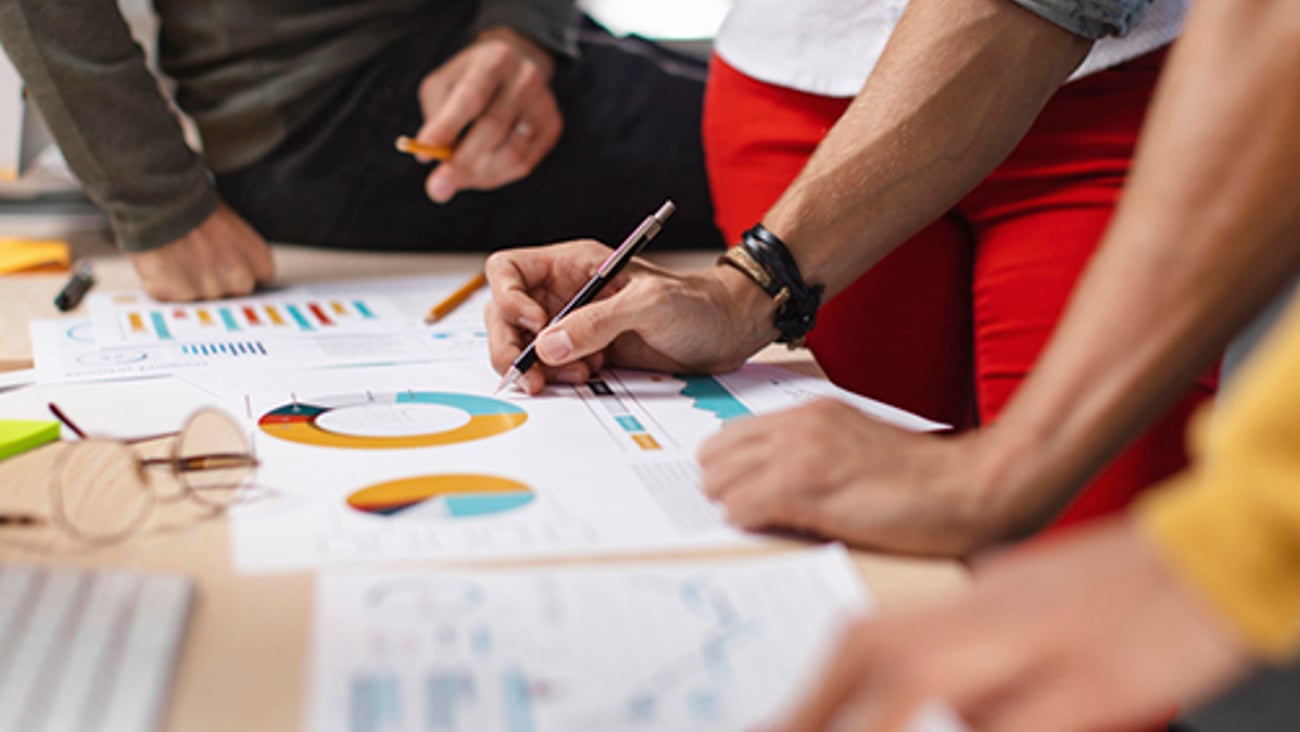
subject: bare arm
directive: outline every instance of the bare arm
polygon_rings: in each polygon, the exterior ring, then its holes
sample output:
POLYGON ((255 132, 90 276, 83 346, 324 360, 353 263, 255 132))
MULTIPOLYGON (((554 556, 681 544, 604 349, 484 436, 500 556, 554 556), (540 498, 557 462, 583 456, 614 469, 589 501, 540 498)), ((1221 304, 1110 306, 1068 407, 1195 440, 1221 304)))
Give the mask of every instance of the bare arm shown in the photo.
POLYGON ((815 152, 803 171, 765 218, 765 225, 788 242, 807 281, 827 284, 828 296, 838 292, 922 227, 939 216, 996 167, 1017 144, 1049 98, 1089 51, 1092 43, 1007 0, 977 0, 955 3, 938 0, 917 0, 910 3, 867 84, 815 152))
MULTIPOLYGON (((942 0, 913 0, 870 80, 764 223, 790 244, 807 282, 826 284, 832 296, 925 224, 941 214, 1007 156, 1047 100, 1091 48, 1091 42, 1007 0, 972 0, 953 4, 942 0)), ((702 371, 730 369, 776 337, 772 301, 734 269, 718 267, 684 277, 645 270, 617 293, 570 315, 538 343, 543 363, 582 369, 583 360, 602 353, 619 364, 652 368, 674 363, 702 371), (565 348, 549 349, 550 342, 565 343, 565 348)), ((559 279, 541 274, 590 265, 586 247, 563 247, 501 254, 488 270, 494 293, 494 308, 488 314, 494 365, 508 365, 531 333, 550 316, 544 303, 559 279)), ((529 392, 538 392, 545 382, 534 372, 522 382, 529 392)))
POLYGON ((1100 251, 1082 279, 1058 329, 1035 370, 994 427, 982 437, 983 477, 988 494, 1016 504, 1006 508, 1024 530, 1043 520, 1180 393, 1238 329, 1293 277, 1300 265, 1300 129, 1300 18, 1295 1, 1262 1, 1199 5, 1171 58, 1143 135, 1125 196, 1100 251))

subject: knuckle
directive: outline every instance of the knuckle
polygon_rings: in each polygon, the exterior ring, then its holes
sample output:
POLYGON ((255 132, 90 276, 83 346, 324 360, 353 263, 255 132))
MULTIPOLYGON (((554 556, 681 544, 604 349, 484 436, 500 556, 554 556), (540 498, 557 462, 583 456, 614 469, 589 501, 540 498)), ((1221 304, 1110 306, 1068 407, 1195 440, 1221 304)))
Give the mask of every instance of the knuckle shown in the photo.
POLYGON ((490 69, 497 74, 503 74, 509 71, 517 62, 514 51, 506 43, 495 42, 488 45, 485 50, 485 55, 490 69))
POLYGON ((517 71, 517 80, 521 88, 526 91, 531 92, 535 91, 543 87, 545 83, 545 79, 539 67, 533 63, 523 63, 517 71))
POLYGON ((504 276, 505 272, 511 267, 511 256, 508 250, 498 250, 487 256, 485 263, 485 272, 490 284, 504 276))
POLYGON ((801 413, 813 419, 820 420, 830 419, 835 417, 842 413, 843 404, 833 399, 820 399, 806 405, 800 409, 801 413))
POLYGON ((611 319, 609 314, 605 308, 592 308, 588 307, 577 311, 573 315, 580 316, 572 319, 576 330, 586 333, 604 331, 609 325, 611 319))
POLYGON ((743 493, 732 492, 724 497, 721 502, 729 521, 734 524, 743 527, 750 527, 754 524, 751 502, 743 493))
POLYGON ((512 146, 501 153, 500 178, 499 184, 513 181, 523 177, 528 173, 531 167, 525 153, 512 146))
POLYGON ((417 92, 421 97, 437 96, 441 93, 443 86, 442 81, 438 73, 434 72, 425 76, 420 83, 417 92))
POLYGON ((474 124, 475 132, 486 138, 495 139, 504 136, 506 129, 506 124, 501 116, 502 112, 498 110, 494 110, 489 113, 479 118, 474 124))
POLYGON ((256 283, 255 279, 248 271, 240 270, 231 277, 230 284, 230 288, 234 295, 247 295, 254 291, 256 283))
POLYGON ((481 84, 467 84, 459 86, 450 106, 457 114, 467 117, 472 117, 486 106, 490 99, 488 91, 481 84))

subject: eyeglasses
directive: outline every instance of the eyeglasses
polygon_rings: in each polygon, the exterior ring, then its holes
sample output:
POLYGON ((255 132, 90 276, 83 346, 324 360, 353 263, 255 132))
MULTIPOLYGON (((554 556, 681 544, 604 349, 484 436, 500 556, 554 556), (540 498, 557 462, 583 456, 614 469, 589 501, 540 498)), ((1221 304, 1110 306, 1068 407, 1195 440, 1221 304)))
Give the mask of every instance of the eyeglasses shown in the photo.
MULTIPOLYGON (((61 455, 48 484, 51 523, 76 540, 92 544, 104 544, 122 540, 141 529, 155 504, 189 500, 210 508, 223 510, 241 499, 258 464, 243 430, 228 414, 208 407, 191 414, 179 431, 128 439, 89 437, 54 404, 49 405, 51 412, 80 439, 61 455), (131 447, 173 436, 169 454, 164 457, 141 457, 131 447)), ((47 523, 42 517, 31 514, 0 514, 0 525, 37 526, 47 523)))

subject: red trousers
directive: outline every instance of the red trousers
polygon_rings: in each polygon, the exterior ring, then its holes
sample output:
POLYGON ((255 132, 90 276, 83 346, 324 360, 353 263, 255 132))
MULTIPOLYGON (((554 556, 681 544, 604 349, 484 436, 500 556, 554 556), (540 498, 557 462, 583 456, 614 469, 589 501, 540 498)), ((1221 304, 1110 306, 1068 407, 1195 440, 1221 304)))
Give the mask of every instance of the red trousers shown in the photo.
MULTIPOLYGON (((1099 242, 1118 201, 1164 54, 1160 51, 1061 87, 1010 157, 951 210, 910 239, 823 308, 808 342, 828 376, 843 387, 955 425, 986 424, 996 419, 1032 366, 1051 334, 1076 281, 1099 242)), ((848 105, 848 99, 820 97, 766 84, 746 76, 714 56, 705 102, 704 143, 719 227, 733 243, 771 207, 848 105)), ((1055 523, 1060 526, 1121 509, 1141 490, 1185 466, 1184 431, 1191 413, 1214 394, 1214 377, 1203 379, 1090 484, 1055 523)))

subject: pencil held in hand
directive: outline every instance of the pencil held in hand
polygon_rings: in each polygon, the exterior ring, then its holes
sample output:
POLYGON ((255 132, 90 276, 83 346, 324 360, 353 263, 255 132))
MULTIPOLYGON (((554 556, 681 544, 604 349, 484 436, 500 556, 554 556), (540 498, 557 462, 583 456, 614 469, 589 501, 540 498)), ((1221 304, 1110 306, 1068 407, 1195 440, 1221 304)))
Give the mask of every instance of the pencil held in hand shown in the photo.
POLYGON ((426 145, 406 136, 399 136, 395 142, 395 147, 400 152, 416 156, 421 156, 431 159, 442 161, 449 159, 454 151, 451 147, 426 145))

